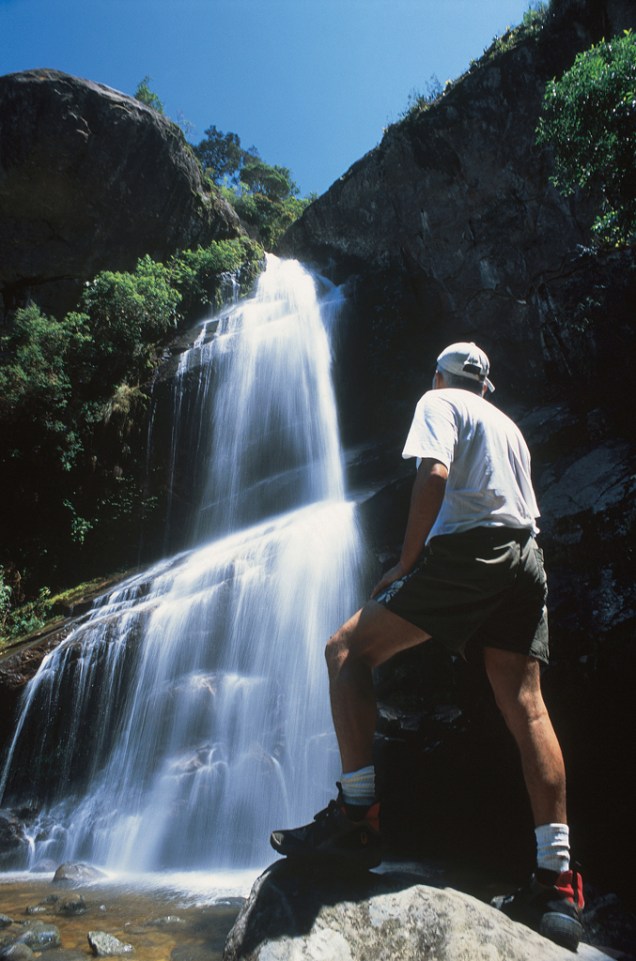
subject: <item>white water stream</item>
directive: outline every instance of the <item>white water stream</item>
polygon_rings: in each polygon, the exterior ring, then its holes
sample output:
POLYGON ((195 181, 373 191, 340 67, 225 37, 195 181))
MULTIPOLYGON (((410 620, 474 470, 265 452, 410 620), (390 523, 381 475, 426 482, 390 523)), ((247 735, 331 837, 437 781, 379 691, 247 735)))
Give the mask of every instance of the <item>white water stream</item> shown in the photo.
MULTIPOLYGON (((78 858, 124 873, 260 868, 274 858, 267 839, 271 829, 308 819, 331 794, 339 763, 330 721, 323 653, 325 638, 360 604, 365 567, 352 505, 345 500, 335 403, 330 378, 330 349, 313 278, 297 263, 270 257, 255 296, 222 312, 212 337, 204 324, 198 341, 182 358, 179 372, 200 371, 196 405, 175 399, 175 412, 188 410, 188 431, 196 423, 197 460, 204 468, 201 505, 193 525, 193 547, 132 578, 102 598, 62 644, 47 657, 25 693, 22 711, 0 781, 3 806, 34 809, 32 845, 25 869, 45 857, 57 863, 78 858)), ((185 426, 176 421, 173 433, 176 439, 185 426)))

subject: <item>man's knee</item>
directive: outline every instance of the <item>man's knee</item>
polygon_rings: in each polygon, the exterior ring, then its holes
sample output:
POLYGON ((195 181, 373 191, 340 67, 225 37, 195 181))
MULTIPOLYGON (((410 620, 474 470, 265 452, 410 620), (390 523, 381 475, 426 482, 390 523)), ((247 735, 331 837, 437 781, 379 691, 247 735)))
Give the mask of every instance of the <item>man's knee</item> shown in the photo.
POLYGON ((330 675, 338 671, 347 657, 348 651, 348 646, 345 632, 341 627, 335 634, 331 636, 327 642, 325 649, 325 658, 330 675))
POLYGON ((370 666, 370 659, 368 655, 368 645, 364 623, 358 613, 339 628, 329 639, 325 648, 325 656, 330 676, 338 675, 346 667, 353 667, 359 665, 365 665, 370 666))

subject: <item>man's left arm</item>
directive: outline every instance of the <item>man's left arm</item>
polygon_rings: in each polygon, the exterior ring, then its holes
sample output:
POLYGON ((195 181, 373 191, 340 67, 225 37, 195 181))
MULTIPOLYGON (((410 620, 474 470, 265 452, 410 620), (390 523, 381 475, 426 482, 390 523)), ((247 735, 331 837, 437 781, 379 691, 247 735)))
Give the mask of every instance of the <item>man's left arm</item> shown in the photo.
POLYGON ((373 589, 371 597, 375 597, 391 584, 411 571, 420 556, 441 507, 445 493, 448 470, 440 461, 430 458, 424 458, 419 466, 412 490, 409 513, 403 545, 399 561, 383 575, 373 589))

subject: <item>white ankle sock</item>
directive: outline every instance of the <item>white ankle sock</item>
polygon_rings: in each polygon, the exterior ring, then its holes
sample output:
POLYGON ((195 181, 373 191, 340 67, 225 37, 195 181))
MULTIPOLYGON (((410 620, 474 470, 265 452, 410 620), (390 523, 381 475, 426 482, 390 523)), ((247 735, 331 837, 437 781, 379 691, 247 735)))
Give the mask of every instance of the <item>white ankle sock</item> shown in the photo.
POLYGON ((347 804, 358 806, 371 806, 375 801, 375 770, 373 765, 351 772, 341 774, 340 782, 342 787, 343 800, 347 804))
POLYGON ((535 832, 537 847, 537 867, 561 873, 570 869, 570 861, 569 829, 567 824, 551 823, 535 827, 535 832))

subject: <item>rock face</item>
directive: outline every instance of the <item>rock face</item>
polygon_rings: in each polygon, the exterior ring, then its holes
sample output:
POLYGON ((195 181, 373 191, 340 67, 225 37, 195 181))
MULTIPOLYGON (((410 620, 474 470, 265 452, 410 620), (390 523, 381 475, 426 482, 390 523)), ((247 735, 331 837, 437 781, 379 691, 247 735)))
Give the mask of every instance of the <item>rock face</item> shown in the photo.
POLYGON ((520 925, 515 924, 494 909, 472 897, 449 888, 439 889, 420 884, 412 877, 397 875, 366 875, 334 878, 334 871, 304 872, 287 862, 278 862, 257 881, 228 938, 223 958, 227 961, 313 961, 320 958, 332 961, 362 961, 366 959, 399 959, 403 961, 500 961, 565 961, 573 955, 520 925))
POLYGON ((177 249, 240 234, 239 222, 231 208, 205 185, 201 171, 178 126, 136 100, 107 87, 51 70, 35 70, 0 77, 0 287, 5 309, 24 303, 29 296, 54 313, 74 305, 80 283, 103 269, 130 269, 145 252, 160 259, 177 249))
POLYGON ((585 350, 593 336, 589 323, 577 325, 578 346, 560 340, 562 321, 568 319, 557 288, 585 268, 579 261, 579 247, 590 242, 591 205, 579 197, 565 199, 550 185, 550 153, 535 146, 535 132, 546 82, 569 67, 578 53, 602 38, 636 26, 636 7, 611 0, 557 0, 542 30, 521 38, 503 38, 432 106, 389 128, 378 147, 352 166, 285 234, 283 250, 314 262, 340 280, 348 279, 358 336, 350 360, 349 407, 359 433, 376 423, 392 425, 430 383, 431 365, 440 348, 456 339, 474 339, 488 350, 505 396, 529 396, 545 387, 547 377, 560 385, 601 370, 597 354, 585 350), (396 410, 397 396, 409 398, 405 409, 396 410), (364 396, 364 412, 355 408, 355 396, 364 396))

